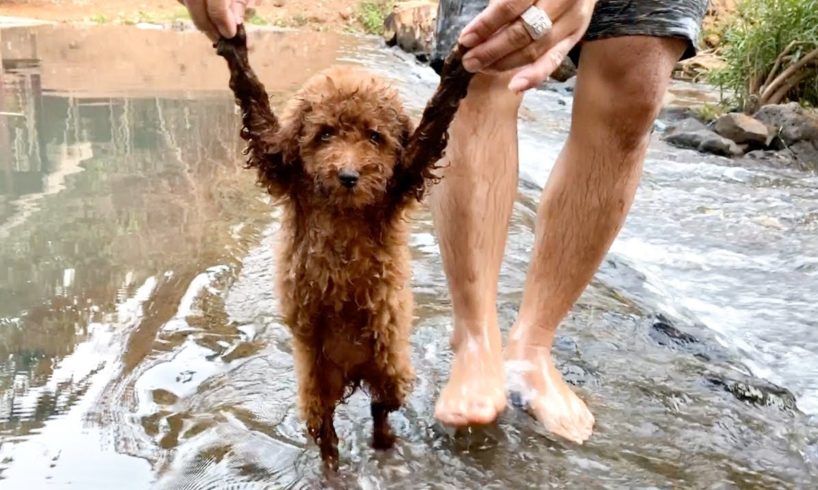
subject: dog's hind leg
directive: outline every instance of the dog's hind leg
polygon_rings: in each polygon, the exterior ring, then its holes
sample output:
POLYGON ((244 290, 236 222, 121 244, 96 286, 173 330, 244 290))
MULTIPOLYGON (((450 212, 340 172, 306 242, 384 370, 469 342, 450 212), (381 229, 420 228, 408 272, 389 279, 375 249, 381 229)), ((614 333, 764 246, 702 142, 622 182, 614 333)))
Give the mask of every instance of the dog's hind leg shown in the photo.
POLYGON ((394 444, 396 439, 388 419, 389 413, 400 408, 401 404, 395 401, 377 401, 373 400, 371 403, 371 412, 373 420, 373 430, 372 447, 380 450, 390 449, 394 444))
POLYGON ((414 378, 413 370, 407 355, 403 356, 396 352, 392 359, 389 370, 385 371, 381 366, 378 370, 383 374, 372 384, 371 391, 372 398, 371 407, 371 413, 373 420, 373 431, 372 446, 377 449, 388 449, 392 447, 396 439, 388 419, 390 413, 401 408, 412 389, 414 378))
POLYGON ((293 336, 293 347, 299 392, 298 401, 300 415, 305 422, 309 433, 315 443, 319 446, 322 460, 333 471, 337 470, 339 462, 338 439, 334 426, 334 413, 337 405, 343 396, 345 387, 343 374, 338 367, 324 359, 317 347, 313 338, 305 339, 293 336))
POLYGON ((415 376, 411 361, 409 339, 411 327, 411 296, 406 289, 399 297, 395 297, 384 310, 380 323, 377 327, 378 335, 375 341, 375 351, 374 362, 378 376, 370 381, 372 397, 371 412, 373 419, 373 447, 380 449, 388 449, 394 444, 395 438, 388 420, 388 414, 399 409, 408 397, 413 387, 415 376))
POLYGON ((319 446, 322 460, 331 471, 337 471, 339 466, 338 438, 334 426, 334 419, 335 403, 326 407, 322 416, 321 424, 318 430, 318 436, 313 438, 319 446))

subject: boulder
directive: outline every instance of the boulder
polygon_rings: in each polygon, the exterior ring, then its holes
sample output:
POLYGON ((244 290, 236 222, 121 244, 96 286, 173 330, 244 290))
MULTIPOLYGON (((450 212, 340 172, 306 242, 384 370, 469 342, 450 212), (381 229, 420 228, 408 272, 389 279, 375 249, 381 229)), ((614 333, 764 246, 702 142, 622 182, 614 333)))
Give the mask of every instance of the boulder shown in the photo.
POLYGON ((759 406, 767 406, 788 411, 797 411, 797 404, 796 397, 787 389, 762 380, 740 375, 736 373, 730 373, 730 376, 740 377, 744 379, 732 379, 725 374, 713 372, 706 375, 706 379, 715 387, 720 388, 734 396, 738 400, 759 406))
MULTIPOLYGON (((558 67, 550 76, 550 80, 555 80, 559 82, 564 82, 568 81, 576 76, 577 68, 573 62, 570 57, 566 56, 558 67)), ((573 92, 573 84, 571 88, 573 92)))
POLYGON ((808 114, 798 103, 793 102, 787 104, 763 106, 754 114, 754 118, 772 128, 774 133, 787 145, 791 145, 799 141, 809 141, 818 142, 818 122, 815 117, 808 114))
POLYGON ((673 145, 685 148, 691 148, 706 153, 710 153, 722 156, 737 156, 743 154, 743 149, 738 145, 732 141, 719 135, 712 131, 706 129, 697 131, 674 133, 666 136, 665 140, 673 145))
POLYGON ((695 149, 702 152, 725 156, 737 156, 743 154, 744 149, 731 140, 717 134, 699 121, 693 118, 687 118, 675 124, 669 129, 664 138, 667 142, 679 147, 695 149))
POLYGON ((715 132, 739 144, 749 144, 755 146, 759 146, 768 147, 774 135, 770 128, 763 123, 752 117, 742 113, 728 113, 718 118, 715 123, 714 128, 715 132))
POLYGON ((706 130, 708 129, 706 125, 697 119, 691 117, 687 117, 675 123, 670 126, 668 130, 668 134, 675 133, 696 132, 694 131, 706 130))
POLYGON ((438 5, 436 1, 428 0, 411 0, 396 4, 391 12, 384 21, 384 38, 388 46, 397 46, 402 50, 412 54, 430 56, 434 43, 438 5))
POLYGON ((809 168, 818 168, 818 140, 811 141, 801 140, 790 145, 789 149, 794 155, 797 160, 809 168))
POLYGON ((759 149, 748 152, 744 156, 745 159, 757 161, 762 161, 769 164, 774 164, 781 167, 786 166, 791 166, 795 157, 789 150, 781 151, 759 149))
POLYGON ((727 157, 742 155, 746 150, 746 146, 737 145, 736 143, 729 139, 722 137, 711 131, 707 131, 708 134, 704 137, 698 148, 699 151, 727 157))

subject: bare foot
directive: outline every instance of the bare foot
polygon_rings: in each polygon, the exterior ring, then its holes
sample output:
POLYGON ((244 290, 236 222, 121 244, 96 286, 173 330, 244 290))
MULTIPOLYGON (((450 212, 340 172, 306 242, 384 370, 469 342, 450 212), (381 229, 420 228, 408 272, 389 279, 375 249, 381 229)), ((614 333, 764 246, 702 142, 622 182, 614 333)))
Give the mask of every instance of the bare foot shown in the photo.
POLYGON ((462 340, 454 343, 455 356, 453 360, 449 381, 442 391, 436 405, 435 416, 442 423, 450 426, 459 427, 488 424, 494 421, 505 407, 506 401, 503 367, 499 334, 495 340, 487 336, 475 336, 467 334, 462 340))
POLYGON ((510 392, 513 397, 519 397, 521 402, 545 427, 549 432, 566 439, 580 444, 589 438, 592 433, 595 420, 585 403, 578 397, 564 381, 559 371, 555 368, 550 352, 550 348, 520 345, 513 342, 507 348, 505 367, 510 392))

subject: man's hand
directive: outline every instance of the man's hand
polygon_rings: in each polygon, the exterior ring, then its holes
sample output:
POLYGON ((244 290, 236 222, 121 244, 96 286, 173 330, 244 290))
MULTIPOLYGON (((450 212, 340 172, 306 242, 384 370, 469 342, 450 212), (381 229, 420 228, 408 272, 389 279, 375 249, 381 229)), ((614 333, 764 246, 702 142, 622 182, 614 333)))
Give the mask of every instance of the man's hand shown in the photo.
POLYGON ((458 42, 471 49, 465 56, 463 62, 466 69, 472 72, 495 72, 521 68, 513 77, 509 84, 509 89, 515 92, 521 92, 537 86, 548 78, 559 66, 567 54, 581 39, 588 27, 597 0, 498 0, 492 0, 489 6, 469 23, 462 31, 458 42), (538 40, 533 40, 526 30, 519 16, 533 4, 541 9, 549 16, 553 24, 551 30, 538 40))
POLYGON ((214 43, 221 36, 230 39, 236 35, 238 25, 243 23, 244 13, 251 0, 177 0, 187 8, 195 26, 209 37, 214 43))

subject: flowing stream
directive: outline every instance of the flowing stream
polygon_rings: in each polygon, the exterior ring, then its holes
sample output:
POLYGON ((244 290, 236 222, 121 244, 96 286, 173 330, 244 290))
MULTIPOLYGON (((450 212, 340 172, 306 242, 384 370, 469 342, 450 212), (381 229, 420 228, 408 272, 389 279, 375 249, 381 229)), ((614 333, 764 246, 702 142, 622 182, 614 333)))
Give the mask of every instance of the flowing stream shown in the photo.
MULTIPOLYGON (((634 209, 599 273, 560 329, 556 350, 559 366, 596 415, 596 433, 581 447, 552 440, 525 414, 509 408, 496 426, 454 434, 435 424, 432 407, 449 369, 450 304, 430 217, 424 208, 414 219, 412 241, 417 322, 412 344, 418 384, 406 407, 391 417, 400 440, 395 449, 382 454, 371 449, 368 399, 358 393, 337 412, 342 468, 337 479, 327 481, 294 409, 295 389, 288 333, 280 322, 272 277, 277 216, 241 164, 238 116, 227 88, 227 70, 200 33, 129 27, 20 26, 0 30, 2 76, 0 86, 0 488, 166 489, 245 488, 542 488, 548 486, 590 488, 814 488, 818 479, 818 266, 818 176, 759 163, 750 166, 669 147, 654 136, 634 209)), ((431 70, 376 40, 324 33, 263 31, 252 35, 253 61, 278 107, 310 75, 335 62, 362 64, 392 80, 417 115, 438 82, 431 70)), ((520 120, 521 179, 500 285, 499 308, 505 333, 514 318, 532 245, 535 204, 568 128, 572 94, 562 88, 529 93, 520 120)), ((676 83, 671 92, 679 99, 713 96, 707 90, 676 83)))

